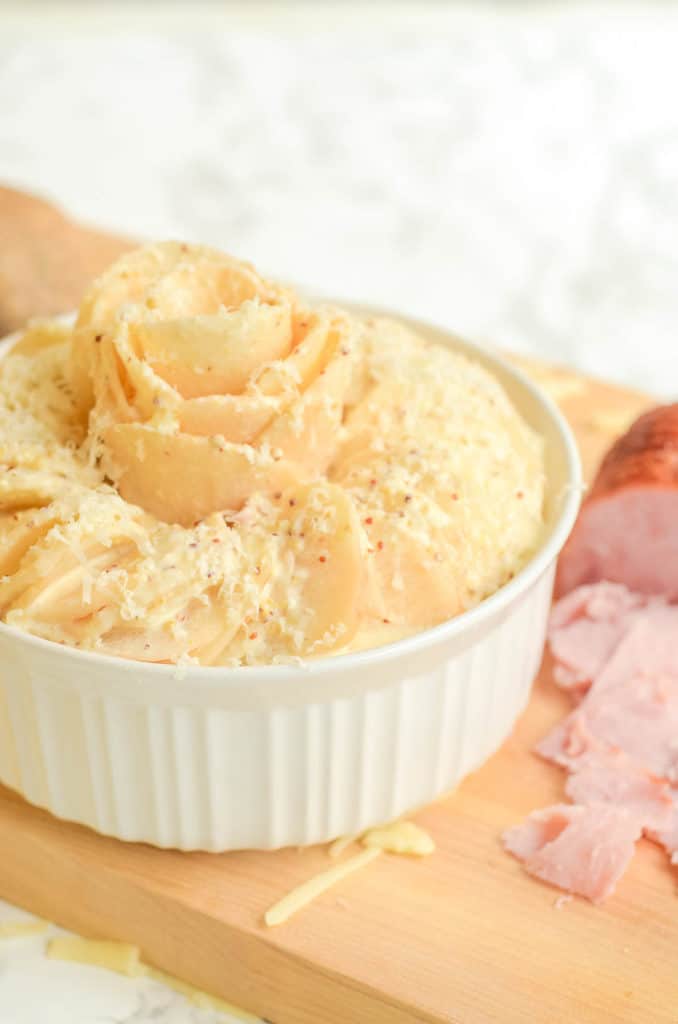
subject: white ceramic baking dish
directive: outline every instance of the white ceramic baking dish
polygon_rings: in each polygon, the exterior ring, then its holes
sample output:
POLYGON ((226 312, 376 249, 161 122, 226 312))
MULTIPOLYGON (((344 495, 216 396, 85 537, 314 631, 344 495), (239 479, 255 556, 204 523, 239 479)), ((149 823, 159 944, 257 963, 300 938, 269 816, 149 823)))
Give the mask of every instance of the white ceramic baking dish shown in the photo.
POLYGON ((65 648, 0 625, 0 781, 56 815, 127 841, 143 841, 162 847, 216 851, 316 843, 387 821, 445 794, 500 746, 526 703, 542 653, 556 558, 575 520, 581 491, 580 464, 574 438, 555 405, 522 375, 495 356, 440 329, 409 320, 423 335, 476 357, 498 377, 525 418, 545 439, 547 472, 546 535, 538 553, 512 581, 473 610, 435 628, 384 647, 298 666, 228 669, 147 665, 65 648))

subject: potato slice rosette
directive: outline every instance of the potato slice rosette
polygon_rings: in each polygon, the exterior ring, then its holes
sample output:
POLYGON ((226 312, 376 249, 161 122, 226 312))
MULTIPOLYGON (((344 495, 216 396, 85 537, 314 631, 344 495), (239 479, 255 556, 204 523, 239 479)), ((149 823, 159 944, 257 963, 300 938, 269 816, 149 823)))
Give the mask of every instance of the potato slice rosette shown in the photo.
POLYGON ((74 378, 93 406, 91 422, 103 468, 124 498, 164 520, 186 526, 215 511, 240 509, 254 493, 271 494, 322 474, 332 459, 352 374, 350 357, 357 328, 346 316, 329 309, 308 310, 289 291, 267 283, 249 267, 212 250, 171 244, 144 249, 125 258, 96 284, 82 306, 74 334, 74 378))

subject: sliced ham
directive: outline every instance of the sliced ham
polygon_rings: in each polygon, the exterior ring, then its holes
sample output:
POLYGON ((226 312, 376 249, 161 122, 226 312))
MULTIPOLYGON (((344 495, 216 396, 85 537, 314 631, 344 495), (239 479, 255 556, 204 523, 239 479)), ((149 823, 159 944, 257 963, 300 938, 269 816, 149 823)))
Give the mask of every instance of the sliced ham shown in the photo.
POLYGON ((542 756, 572 770, 592 754, 622 751, 648 771, 673 782, 678 782, 678 677, 662 676, 630 676, 624 684, 619 684, 614 690, 596 694, 594 688, 580 706, 539 743, 537 750, 542 756))
MULTIPOLYGON (((630 612, 634 617, 605 663, 594 676, 593 684, 580 705, 539 743, 537 750, 544 757, 571 768, 592 752, 622 750, 646 770, 678 782, 678 607, 658 603, 630 612)), ((599 626, 604 632, 609 624, 603 621, 599 626)))
POLYGON ((619 643, 649 604, 661 603, 661 599, 656 599, 633 593, 621 584, 601 583, 581 586, 563 598, 554 606, 549 623, 549 644, 555 660, 554 679, 561 688, 572 691, 574 695, 581 696, 603 669, 619 643))
POLYGON ((678 603, 678 564, 678 404, 655 409, 639 418, 604 459, 557 569, 556 593, 561 598, 553 610, 549 632, 555 681, 581 703, 539 743, 538 753, 570 771, 565 793, 574 802, 537 812, 505 836, 506 847, 523 861, 528 871, 545 880, 598 902, 608 896, 632 855, 635 840, 641 832, 663 846, 678 865, 678 603))
POLYGON ((648 602, 647 596, 632 592, 626 585, 616 583, 602 582, 591 585, 583 585, 559 600, 552 609, 550 619, 550 630, 558 630, 582 619, 598 622, 614 623, 640 608, 644 608, 648 602))
POLYGON ((579 587, 555 604, 548 633, 557 681, 581 701, 538 745, 537 752, 569 770, 565 791, 572 804, 541 810, 504 836, 507 848, 524 862, 528 871, 566 890, 599 901, 609 895, 632 854, 634 840, 642 833, 665 848, 674 864, 678 864, 678 605, 669 604, 662 595, 647 596, 608 581, 579 587))
POLYGON ((567 781, 565 791, 571 801, 578 804, 604 803, 624 808, 633 814, 646 832, 667 832, 671 829, 676 809, 669 783, 647 771, 621 751, 590 754, 575 766, 567 781))
POLYGON ((678 605, 668 606, 660 604, 650 606, 632 622, 610 658, 595 679, 594 689, 599 697, 604 692, 626 684, 631 677, 644 676, 655 676, 678 677, 678 605))
POLYGON ((648 836, 654 841, 662 845, 670 856, 672 864, 678 865, 678 789, 672 789, 673 808, 668 825, 660 827, 656 830, 648 832, 648 836))
POLYGON ((554 727, 535 747, 535 751, 543 758, 569 770, 573 770, 590 756, 606 753, 606 745, 587 729, 586 717, 573 712, 554 727))
POLYGON ((659 594, 678 600, 678 429, 678 403, 657 408, 641 416, 613 446, 603 461, 590 493, 582 508, 578 521, 561 557, 556 584, 556 594, 563 595, 583 584, 606 580, 624 583, 634 590, 644 594, 659 594))
POLYGON ((577 805, 561 804, 534 812, 522 823, 505 832, 503 838, 505 848, 520 860, 528 872, 544 881, 570 892, 580 894, 595 903, 600 903, 614 892, 617 883, 632 858, 636 840, 641 836, 641 827, 636 816, 627 810, 604 804, 577 805))

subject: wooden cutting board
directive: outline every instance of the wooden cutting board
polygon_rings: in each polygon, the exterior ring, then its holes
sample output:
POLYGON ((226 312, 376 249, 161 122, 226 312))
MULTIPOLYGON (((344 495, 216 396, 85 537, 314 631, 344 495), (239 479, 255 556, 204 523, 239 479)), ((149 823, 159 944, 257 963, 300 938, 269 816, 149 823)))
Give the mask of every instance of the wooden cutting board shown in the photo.
MULTIPOLYGON (((413 816, 436 837, 437 854, 418 862, 386 855, 351 877, 278 930, 264 927, 261 914, 290 888, 331 864, 325 848, 269 853, 185 854, 123 844, 56 820, 0 789, 0 896, 86 935, 137 942, 148 962, 280 1024, 401 1024, 416 1021, 456 1024, 676 1024, 678 1020, 678 904, 675 875, 660 849, 643 841, 615 896, 601 909, 577 899, 557 909, 558 892, 526 876, 519 865, 500 848, 499 833, 533 809, 563 798, 563 773, 530 754, 535 742, 568 710, 568 700, 552 685, 548 661, 542 669, 529 707, 506 745, 452 795, 413 816)), ((523 365, 557 397, 575 428, 589 473, 615 434, 649 402, 645 396, 523 360, 523 365)), ((74 304, 54 294, 47 303, 51 310, 74 304)), ((46 236, 36 242, 44 255, 50 251, 46 236)))

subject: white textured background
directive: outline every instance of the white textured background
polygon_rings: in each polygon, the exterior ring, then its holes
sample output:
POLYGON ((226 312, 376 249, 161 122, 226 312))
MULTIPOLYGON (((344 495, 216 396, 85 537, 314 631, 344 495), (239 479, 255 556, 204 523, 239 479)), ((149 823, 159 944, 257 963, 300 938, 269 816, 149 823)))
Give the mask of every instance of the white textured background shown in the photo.
MULTIPOLYGON (((216 243, 270 271, 323 292, 390 306, 439 321, 475 338, 544 356, 668 395, 678 392, 678 8, 674 3, 548 4, 456 3, 268 4, 186 3, 48 4, 0 0, 0 180, 44 192, 80 216, 135 235, 184 237, 216 243)), ((0 948, 0 1024, 179 1024, 213 1020, 151 982, 135 983, 94 970, 42 960, 42 940, 24 940, 0 948)))
POLYGON ((586 370, 672 394, 678 374, 675 333, 678 311, 678 7, 672 3, 532 5, 430 3, 335 5, 320 1, 313 5, 124 3, 84 19, 81 6, 52 3, 38 17, 31 2, 5 8, 0 44, 0 179, 44 191, 84 217, 136 234, 185 237, 217 243, 277 273, 328 293, 390 305, 448 324, 476 338, 574 363, 586 370))

